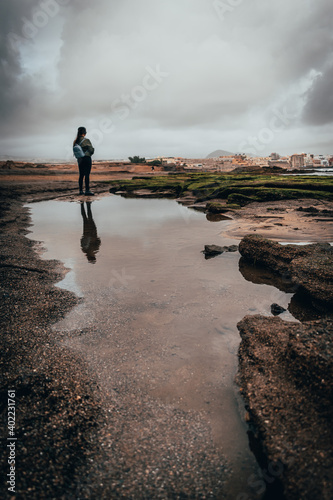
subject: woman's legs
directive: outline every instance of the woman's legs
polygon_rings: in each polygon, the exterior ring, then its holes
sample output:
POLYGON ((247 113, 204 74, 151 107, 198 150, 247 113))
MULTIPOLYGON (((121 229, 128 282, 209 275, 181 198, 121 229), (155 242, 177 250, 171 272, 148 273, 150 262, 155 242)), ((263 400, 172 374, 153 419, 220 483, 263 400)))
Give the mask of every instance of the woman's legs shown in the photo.
POLYGON ((89 191, 90 174, 92 165, 92 160, 90 156, 87 156, 83 159, 87 161, 85 161, 85 184, 86 192, 90 192, 89 191))
POLYGON ((78 162, 79 170, 79 186, 80 194, 83 190, 83 180, 84 176, 83 169, 81 165, 81 158, 78 162))
POLYGON ((92 160, 90 156, 86 156, 84 157, 79 159, 78 163, 79 169, 79 185, 80 193, 83 189, 83 179, 85 179, 85 184, 86 192, 89 192, 89 180, 92 164, 92 160))

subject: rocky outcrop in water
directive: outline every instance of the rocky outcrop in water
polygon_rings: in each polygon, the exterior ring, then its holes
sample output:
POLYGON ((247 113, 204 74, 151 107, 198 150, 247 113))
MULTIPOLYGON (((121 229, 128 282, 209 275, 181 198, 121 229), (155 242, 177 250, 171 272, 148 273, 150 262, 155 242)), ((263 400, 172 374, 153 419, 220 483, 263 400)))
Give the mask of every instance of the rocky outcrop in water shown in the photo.
POLYGON ((221 254, 225 252, 235 252, 238 250, 238 246, 236 245, 225 246, 213 245, 205 245, 205 247, 203 251, 206 257, 213 257, 221 254))
POLYGON ((316 498, 326 500, 333 498, 333 433, 332 429, 333 411, 332 399, 333 393, 333 348, 332 344, 333 322, 328 319, 301 324, 285 322, 278 318, 270 318, 259 316, 247 316, 238 325, 242 340, 239 351, 239 367, 238 382, 247 405, 251 445, 260 465, 267 472, 268 482, 274 491, 284 489, 285 498, 295 500, 312 500, 316 498))
POLYGON ((329 307, 333 307, 333 247, 328 243, 319 243, 307 245, 297 245, 293 244, 283 245, 264 238, 259 235, 250 235, 243 238, 239 246, 239 250, 241 254, 247 261, 261 265, 285 277, 289 277, 293 283, 315 301, 329 307))
POLYGON ((217 202, 210 202, 206 204, 206 209, 207 213, 214 214, 219 214, 231 211, 232 210, 242 208, 238 205, 232 204, 227 205, 217 202))
POLYGON ((271 305, 271 311, 274 316, 280 315, 281 314, 286 311, 286 309, 279 305, 275 303, 271 305))
MULTIPOLYGON (((333 433, 331 424, 333 416, 332 398, 333 394, 333 319, 329 317, 333 300, 333 289, 332 248, 329 244, 293 245, 282 245, 256 235, 244 237, 239 246, 243 272, 252 281, 257 279, 254 270, 259 265, 265 271, 261 282, 274 283, 267 272, 274 272, 278 282, 276 286, 284 291, 297 292, 291 301, 297 296, 319 306, 322 319, 300 323, 285 322, 278 318, 255 316, 247 316, 238 325, 242 340, 239 350, 239 365, 238 382, 247 405, 251 445, 262 468, 269 471, 272 490, 284 490, 285 498, 294 500, 333 499, 333 433), (251 269, 247 263, 256 264, 251 269)), ((279 312, 276 304, 272 306, 272 314, 279 312)), ((303 301, 303 309, 307 307, 303 301)))

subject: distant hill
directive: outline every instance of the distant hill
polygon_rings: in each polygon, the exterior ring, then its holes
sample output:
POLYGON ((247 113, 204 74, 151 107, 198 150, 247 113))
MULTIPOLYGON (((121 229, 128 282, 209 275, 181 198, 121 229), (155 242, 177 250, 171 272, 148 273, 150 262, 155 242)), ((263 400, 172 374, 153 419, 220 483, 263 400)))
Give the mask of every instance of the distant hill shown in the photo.
POLYGON ((229 156, 234 155, 234 153, 223 150, 217 150, 209 154, 206 158, 207 159, 212 158, 216 158, 222 156, 229 156))

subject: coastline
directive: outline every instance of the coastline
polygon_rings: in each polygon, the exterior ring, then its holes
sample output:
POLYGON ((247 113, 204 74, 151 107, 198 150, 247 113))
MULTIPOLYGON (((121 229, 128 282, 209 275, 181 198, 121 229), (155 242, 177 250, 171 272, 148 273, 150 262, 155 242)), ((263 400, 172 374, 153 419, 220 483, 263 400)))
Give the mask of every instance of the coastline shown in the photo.
MULTIPOLYGON (((6 404, 6 387, 15 383, 22 411, 18 425, 24 433, 25 449, 21 462, 25 471, 20 488, 29 492, 28 498, 39 495, 77 494, 79 488, 83 498, 91 498, 93 494, 101 496, 101 491, 94 491, 94 483, 91 477, 82 485, 88 463, 96 456, 103 456, 103 450, 96 447, 98 441, 95 434, 98 425, 103 425, 103 405, 93 376, 80 358, 67 351, 52 340, 51 325, 77 303, 77 298, 69 292, 57 289, 52 285, 64 276, 65 270, 58 262, 40 260, 34 249, 35 244, 25 237, 30 222, 28 212, 23 206, 25 201, 61 198, 76 200, 76 183, 47 179, 41 183, 3 187, 2 216, 1 272, 6 279, 2 279, 3 307, 2 314, 4 334, 2 340, 4 375, 1 385, 6 404), (44 447, 41 456, 40 437, 43 428, 44 447), (10 301, 9 293, 14 291, 15 302, 10 301), (34 304, 34 309, 27 315, 27 308, 34 304), (33 290, 38 290, 37 298, 33 290), (42 475, 43 483, 38 482, 42 475)), ((241 238, 262 215, 261 225, 268 225, 266 217, 273 221, 267 229, 270 238, 288 241, 289 222, 299 207, 309 208, 330 209, 331 203, 307 199, 253 204, 232 213, 234 221, 229 223, 225 234, 231 235, 233 230, 240 230, 237 237, 241 238), (266 208, 273 208, 273 214, 284 217, 283 225, 274 227, 274 219, 266 208)), ((303 220, 301 229, 292 232, 307 243, 312 226, 318 227, 313 218, 306 216, 307 212, 297 212, 296 216, 303 220)), ((267 427, 259 440, 265 443, 270 432, 267 427)), ((102 183, 96 188, 101 192, 108 192, 108 185, 102 183)), ((243 372, 245 382, 249 381, 253 374, 243 372)), ((104 472, 95 469, 94 479, 104 472)), ((245 398, 252 393, 245 388, 243 394, 245 398)), ((243 343, 243 363, 246 356, 243 343)), ((322 223, 324 229, 327 224, 326 218, 322 223)), ((264 397, 257 404, 263 404, 264 397)), ((267 458, 270 452, 266 448, 267 458)), ((326 231, 325 236, 331 237, 326 231)))
MULTIPOLYGON (((1 316, 2 327, 1 352, 2 437, 8 436, 8 428, 4 427, 6 420, 8 390, 15 390, 16 404, 15 434, 18 444, 16 462, 16 493, 22 498, 58 497, 62 495, 75 496, 79 484, 86 472, 88 462, 96 452, 95 428, 103 418, 102 406, 93 376, 81 358, 56 343, 50 327, 78 302, 73 293, 53 287, 67 272, 60 262, 41 260, 35 250, 35 242, 26 238, 30 222, 28 210, 23 206, 24 200, 20 200, 20 193, 12 188, 6 197, 2 196, 1 213, 1 291, 2 295, 1 316)), ((9 498, 8 485, 3 473, 0 488, 2 498, 9 498)), ((6 449, 1 450, 1 470, 6 471, 8 467, 6 449)), ((37 191, 34 196, 43 196, 37 191)), ((29 193, 26 188, 24 197, 29 193)))
POLYGON ((271 317, 256 315, 244 317, 237 325, 242 339, 239 350, 239 366, 237 380, 246 403, 248 415, 250 445, 263 470, 268 470, 272 481, 279 485, 287 499, 301 498, 307 500, 318 498, 328 500, 332 498, 333 486, 332 478, 333 466, 331 455, 333 436, 331 425, 333 408, 332 403, 333 358, 332 343, 333 330, 332 315, 333 294, 332 247, 329 243, 316 243, 308 245, 282 245, 257 235, 250 235, 243 238, 239 246, 241 257, 240 265, 245 267, 249 280, 253 271, 260 266, 267 272, 261 276, 261 283, 273 284, 282 291, 290 290, 294 294, 287 308, 299 322, 282 321, 279 317, 271 317))

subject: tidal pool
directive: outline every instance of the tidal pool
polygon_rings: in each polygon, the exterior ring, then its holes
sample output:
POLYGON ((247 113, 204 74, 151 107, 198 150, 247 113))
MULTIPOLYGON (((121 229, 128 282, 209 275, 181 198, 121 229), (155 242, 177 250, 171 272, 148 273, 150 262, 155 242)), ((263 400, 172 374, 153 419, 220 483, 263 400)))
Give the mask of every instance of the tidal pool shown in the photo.
MULTIPOLYGON (((201 252, 205 244, 232 245, 240 241, 224 238, 221 233, 228 221, 209 222, 204 214, 181 206, 175 200, 144 199, 125 199, 118 196, 108 196, 89 203, 51 201, 29 204, 33 224, 29 238, 43 242, 43 258, 61 260, 69 270, 64 280, 57 285, 72 291, 83 299, 61 322, 54 325, 55 332, 63 332, 64 344, 82 355, 95 374, 101 388, 107 394, 121 394, 124 377, 137 397, 141 394, 165 408, 175 408, 200 415, 212 437, 214 445, 227 457, 231 471, 231 480, 223 487, 227 498, 260 498, 258 491, 251 489, 258 474, 258 467, 248 445, 247 427, 244 421, 245 409, 234 380, 238 366, 237 354, 240 338, 236 325, 246 314, 270 314, 270 304, 277 303, 286 308, 292 296, 266 284, 256 284, 244 278, 239 267, 240 253, 225 253, 207 261, 201 252)), ((288 321, 295 319, 287 312, 280 316, 288 321)))

